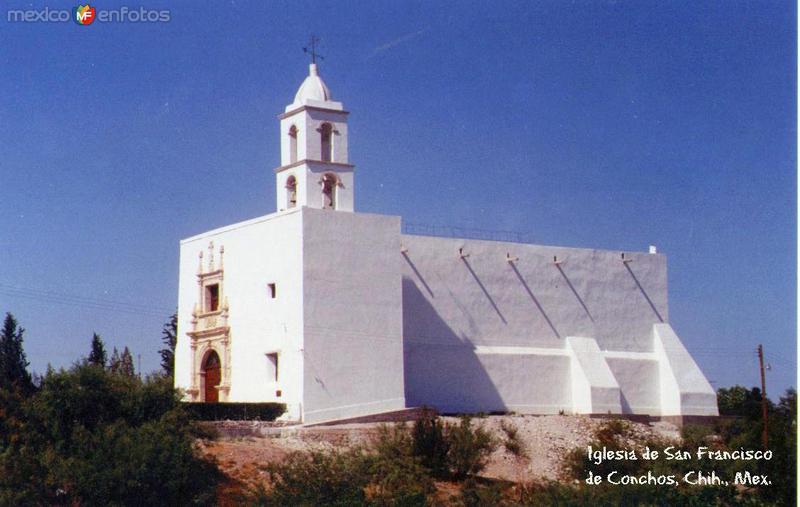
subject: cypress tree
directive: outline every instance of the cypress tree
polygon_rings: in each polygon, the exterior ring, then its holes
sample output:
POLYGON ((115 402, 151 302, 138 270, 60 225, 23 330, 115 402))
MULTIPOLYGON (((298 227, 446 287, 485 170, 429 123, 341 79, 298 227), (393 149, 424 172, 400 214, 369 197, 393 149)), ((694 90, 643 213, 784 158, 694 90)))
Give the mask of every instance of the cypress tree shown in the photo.
POLYGON ((105 368, 107 361, 107 355, 101 337, 96 333, 94 333, 91 344, 91 351, 88 357, 88 363, 92 365, 99 366, 105 368))
POLYGON ((109 363, 109 368, 110 372, 115 373, 120 373, 121 362, 121 358, 119 352, 116 347, 114 347, 112 353, 109 363))
POLYGON ((0 337, 0 388, 18 388, 29 393, 33 387, 32 378, 27 369, 29 365, 23 349, 23 339, 24 329, 18 326, 17 322, 11 313, 7 312, 0 337))
POLYGON ((174 354, 177 341, 177 313, 174 313, 168 322, 163 325, 162 332, 162 341, 166 347, 158 352, 161 354, 161 364, 165 374, 171 377, 174 375, 174 354))
POLYGON ((132 356, 127 346, 123 350, 120 360, 119 373, 126 376, 131 377, 135 377, 135 372, 133 360, 132 356))

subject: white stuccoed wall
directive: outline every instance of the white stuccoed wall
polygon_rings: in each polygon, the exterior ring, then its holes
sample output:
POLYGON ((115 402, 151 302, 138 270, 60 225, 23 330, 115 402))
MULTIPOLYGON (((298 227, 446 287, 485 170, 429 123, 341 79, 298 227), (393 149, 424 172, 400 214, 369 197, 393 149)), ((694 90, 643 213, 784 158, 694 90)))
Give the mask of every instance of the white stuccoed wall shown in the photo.
POLYGON ((609 367, 595 339, 586 337, 566 337, 566 343, 571 359, 570 367, 571 371, 573 411, 580 413, 622 413, 621 394, 619 384, 609 367))
POLYGON ((341 212, 303 208, 305 340, 304 351, 304 422, 317 422, 405 408, 403 371, 401 278, 398 254, 400 246, 400 217, 341 212))
POLYGON ((671 327, 666 324, 656 324, 653 329, 654 344, 656 353, 659 358, 661 384, 660 388, 662 411, 662 415, 718 415, 717 401, 715 392, 671 327))
MULTIPOLYGON (((511 243, 403 235, 403 295, 406 397, 409 405, 432 405, 444 411, 475 412, 495 409, 548 414, 562 410, 583 413, 623 412, 662 415, 662 400, 686 399, 687 382, 671 382, 663 372, 678 372, 677 378, 704 378, 694 362, 684 367, 673 364, 686 356, 673 352, 671 356, 656 351, 654 340, 654 324, 670 330, 668 323, 666 259, 663 255, 625 252, 626 263, 618 252, 511 243)), ((717 409, 713 391, 704 390, 683 404, 677 413, 705 415, 717 409)), ((674 350, 678 337, 668 340, 674 350)), ((664 415, 677 415, 672 407, 664 415)))
POLYGON ((178 341, 176 349, 176 387, 188 388, 191 382, 189 338, 184 334, 189 330, 192 310, 198 299, 197 270, 199 251, 207 255, 208 242, 212 240, 217 248, 224 245, 224 294, 229 304, 231 336, 231 380, 230 401, 273 401, 286 403, 291 415, 298 419, 302 398, 302 373, 303 369, 302 346, 303 320, 302 263, 302 211, 298 209, 289 212, 269 215, 198 235, 181 242, 178 321, 178 341), (277 383, 267 378, 268 371, 266 353, 279 352, 279 379, 277 383), (267 289, 268 283, 276 283, 277 299, 270 299, 267 289), (274 395, 277 389, 283 391, 280 399, 274 395))
POLYGON ((190 353, 187 332, 199 294, 196 275, 199 251, 207 252, 209 242, 225 247, 223 292, 229 303, 231 335, 231 401, 278 401, 288 404, 290 417, 312 423, 357 416, 427 404, 445 412, 515 411, 529 413, 638 413, 656 415, 716 415, 715 393, 668 323, 666 261, 663 255, 626 252, 624 263, 619 252, 406 235, 400 233, 400 217, 329 211, 302 207, 211 231, 181 242, 178 344, 176 350, 176 387, 190 386, 190 353), (266 353, 279 352, 279 383, 269 380, 266 353), (277 283, 278 298, 268 298, 267 283, 277 283))

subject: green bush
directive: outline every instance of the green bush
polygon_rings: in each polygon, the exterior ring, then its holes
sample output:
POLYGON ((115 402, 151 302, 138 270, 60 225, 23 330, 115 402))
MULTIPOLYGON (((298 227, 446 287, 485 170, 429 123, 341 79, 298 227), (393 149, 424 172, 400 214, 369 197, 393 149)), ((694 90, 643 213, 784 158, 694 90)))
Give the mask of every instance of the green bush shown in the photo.
POLYGON ((97 366, 77 365, 68 371, 50 372, 43 379, 40 390, 23 402, 21 416, 0 452, 0 505, 62 504, 83 505, 149 505, 212 504, 220 475, 215 465, 199 456, 195 448, 192 424, 180 407, 174 389, 160 376, 145 380, 112 374, 97 366))
POLYGON ((415 454, 415 443, 404 423, 393 427, 380 426, 378 436, 373 444, 373 452, 368 455, 370 485, 367 490, 370 504, 385 506, 405 506, 428 505, 428 496, 435 491, 429 468, 423 465, 421 457, 415 454))
POLYGON ((368 450, 358 448, 347 451, 327 453, 315 452, 293 453, 281 463, 272 463, 265 467, 272 484, 272 489, 256 488, 251 491, 250 497, 245 503, 268 506, 357 506, 361 505, 382 506, 423 506, 429 504, 429 497, 434 491, 434 485, 428 471, 413 453, 412 439, 407 427, 403 424, 394 427, 382 426, 368 450))
POLYGON ((473 428, 471 418, 463 415, 459 424, 446 425, 446 438, 449 446, 448 453, 448 462, 450 470, 455 478, 460 479, 476 474, 484 469, 490 454, 496 449, 497 445, 491 434, 481 427, 473 428))
POLYGON ((612 418, 603 422, 595 432, 595 438, 601 445, 610 446, 618 444, 620 440, 628 436, 631 426, 629 422, 618 418, 612 418))
POLYGON ((441 420, 434 411, 426 409, 422 413, 420 418, 415 421, 412 431, 413 443, 413 453, 430 472, 435 477, 443 478, 449 476, 448 459, 449 443, 445 437, 444 426, 441 420))
POLYGON ((701 446, 707 446, 712 442, 712 438, 714 435, 714 426, 698 424, 686 424, 681 429, 681 438, 683 442, 687 447, 694 448, 701 446))
POLYGON ((269 506, 352 506, 367 505, 365 489, 370 481, 369 464, 360 449, 354 451, 325 453, 317 452, 303 453, 299 452, 291 454, 280 464, 275 463, 267 465, 266 469, 273 487, 269 493, 261 495, 259 504, 269 506))
POLYGON ((210 403, 202 402, 185 402, 181 404, 192 420, 201 421, 242 420, 254 421, 252 420, 269 421, 273 421, 283 414, 286 409, 286 405, 281 403, 251 403, 229 402, 210 403))
POLYGON ((515 456, 522 458, 527 457, 527 452, 524 447, 524 444, 519 436, 519 430, 512 422, 508 422, 505 420, 501 420, 501 429, 505 435, 503 442, 503 444, 506 450, 515 456))
POLYGON ((454 503, 463 505, 465 507, 477 507, 492 506, 509 505, 505 498, 505 490, 508 488, 502 484, 496 483, 482 484, 473 478, 468 478, 462 485, 460 497, 456 499, 450 499, 454 503))

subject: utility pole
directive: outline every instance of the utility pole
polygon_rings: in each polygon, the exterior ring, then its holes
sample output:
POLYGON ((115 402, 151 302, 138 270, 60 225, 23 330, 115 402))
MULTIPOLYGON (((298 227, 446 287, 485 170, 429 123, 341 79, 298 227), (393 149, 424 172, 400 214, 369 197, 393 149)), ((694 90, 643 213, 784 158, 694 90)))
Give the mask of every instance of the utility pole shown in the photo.
POLYGON ((761 384, 762 406, 763 432, 762 437, 764 448, 767 449, 768 445, 768 412, 766 392, 763 346, 759 343, 758 349, 758 353, 760 368, 761 384))

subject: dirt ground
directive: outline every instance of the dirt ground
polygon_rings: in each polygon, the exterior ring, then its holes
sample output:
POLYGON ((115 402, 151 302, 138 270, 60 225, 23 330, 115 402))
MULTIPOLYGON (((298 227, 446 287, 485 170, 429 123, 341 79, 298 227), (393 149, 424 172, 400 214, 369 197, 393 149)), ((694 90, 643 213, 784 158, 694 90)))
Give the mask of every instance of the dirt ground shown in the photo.
MULTIPOLYGON (((523 445, 524 452, 522 457, 512 454, 501 444, 491 457, 487 467, 481 475, 488 478, 520 482, 537 479, 558 480, 561 460, 571 450, 588 444, 597 428, 604 420, 572 415, 536 416, 506 415, 475 418, 474 423, 490 430, 500 443, 506 438, 500 424, 512 425, 518 429, 519 438, 523 445)), ((229 488, 233 490, 251 487, 266 480, 266 473, 261 469, 265 464, 282 460, 289 453, 295 451, 343 449, 357 445, 368 445, 377 432, 378 424, 371 423, 283 430, 282 434, 265 437, 223 437, 200 444, 204 452, 215 459, 222 470, 230 479, 229 488)), ((671 439, 679 439, 679 429, 670 423, 658 422, 650 425, 631 422, 633 440, 640 440, 652 436, 671 439)), ((445 417, 446 422, 454 422, 458 419, 445 417)))

